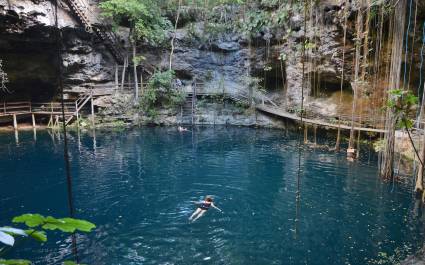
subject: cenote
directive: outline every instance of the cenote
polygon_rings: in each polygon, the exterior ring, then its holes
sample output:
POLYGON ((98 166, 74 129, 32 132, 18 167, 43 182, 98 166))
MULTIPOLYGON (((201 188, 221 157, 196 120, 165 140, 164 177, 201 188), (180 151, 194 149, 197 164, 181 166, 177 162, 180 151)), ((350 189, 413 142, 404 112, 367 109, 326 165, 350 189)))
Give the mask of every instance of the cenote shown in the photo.
MULTIPOLYGON (((190 132, 180 133, 174 128, 140 128, 117 132, 90 132, 79 134, 71 132, 69 136, 76 217, 89 220, 98 226, 92 233, 78 235, 78 246, 81 262, 88 264, 375 264, 385 253, 390 256, 398 249, 412 253, 422 245, 423 223, 415 212, 412 194, 412 183, 385 183, 378 177, 376 156, 364 146, 362 159, 348 163, 344 153, 336 153, 323 148, 304 146, 301 153, 300 196, 297 204, 298 151, 296 134, 289 131, 246 128, 219 127, 195 128, 190 132), (212 195, 223 213, 211 209, 196 222, 191 223, 187 220, 196 207, 191 201, 202 199, 206 195, 212 195)), ((8 224, 13 216, 31 212, 61 217, 68 215, 66 180, 64 170, 62 136, 49 131, 39 131, 35 141, 32 132, 19 132, 19 143, 15 143, 13 133, 0 135, 1 149, 0 171, 2 175, 0 189, 1 223, 8 224)), ((41 245, 31 241, 17 243, 21 246, 9 252, 7 256, 31 259, 37 264, 59 264, 62 260, 72 259, 70 237, 52 232, 47 243, 41 245)), ((318 143, 332 145, 332 141, 322 136, 318 143)))

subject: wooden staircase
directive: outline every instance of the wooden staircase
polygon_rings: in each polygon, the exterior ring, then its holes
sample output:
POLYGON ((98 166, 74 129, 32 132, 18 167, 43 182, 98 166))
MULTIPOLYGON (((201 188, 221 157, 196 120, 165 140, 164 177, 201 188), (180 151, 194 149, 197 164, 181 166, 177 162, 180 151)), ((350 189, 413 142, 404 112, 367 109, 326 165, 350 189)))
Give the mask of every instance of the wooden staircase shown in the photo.
POLYGON ((84 93, 83 95, 82 93, 79 97, 75 102, 75 111, 71 114, 73 115, 67 115, 65 116, 66 118, 65 124, 68 125, 74 118, 78 120, 79 116, 79 113, 84 106, 90 101, 92 100, 93 96, 93 94, 91 93, 84 93))
POLYGON ((106 47, 111 53, 117 62, 121 64, 124 62, 124 56, 125 52, 120 43, 120 42, 114 33, 102 25, 96 25, 91 22, 89 16, 92 12, 89 4, 84 0, 67 0, 68 5, 80 22, 85 28, 86 32, 94 32, 99 39, 104 43, 106 47))
POLYGON ((194 123, 195 112, 196 106, 193 95, 192 94, 188 94, 187 93, 185 102, 181 107, 181 117, 180 122, 183 124, 189 124, 193 125, 194 123))

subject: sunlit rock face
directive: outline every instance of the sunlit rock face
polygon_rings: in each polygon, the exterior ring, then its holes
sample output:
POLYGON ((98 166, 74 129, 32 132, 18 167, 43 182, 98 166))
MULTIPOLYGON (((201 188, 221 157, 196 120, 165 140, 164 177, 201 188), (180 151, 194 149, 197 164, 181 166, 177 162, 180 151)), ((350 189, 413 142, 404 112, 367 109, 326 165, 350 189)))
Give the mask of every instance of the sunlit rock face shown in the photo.
MULTIPOLYGON (((58 45, 55 28, 55 10, 53 2, 41 0, 0 0, 0 57, 3 61, 4 69, 8 74, 9 78, 8 88, 13 93, 0 95, 7 100, 20 99, 49 100, 55 97, 58 91, 58 75, 59 71, 58 56, 58 45)), ((62 73, 65 91, 80 91, 86 89, 94 84, 111 82, 114 62, 112 57, 102 44, 96 41, 96 37, 85 31, 78 21, 74 18, 65 2, 59 1, 58 16, 58 24, 61 29, 62 39, 59 50, 62 58, 62 73)))
MULTIPOLYGON (((260 88, 266 89, 270 96, 276 103, 285 103, 290 109, 300 105, 303 89, 306 103, 315 101, 316 95, 313 90, 319 86, 330 95, 335 92, 340 90, 342 64, 343 29, 341 23, 343 15, 343 6, 337 1, 320 1, 320 5, 313 10, 319 19, 315 23, 307 22, 308 29, 306 36, 313 37, 316 41, 316 46, 313 52, 307 52, 310 59, 304 63, 304 71, 306 76, 314 76, 319 80, 313 83, 306 79, 303 84, 302 41, 305 34, 303 29, 304 21, 302 14, 296 13, 291 16, 285 26, 272 29, 264 28, 249 40, 236 30, 228 31, 223 31, 218 34, 212 34, 203 22, 195 22, 179 25, 176 35, 173 62, 173 67, 183 84, 190 87, 194 82, 202 82, 206 90, 225 91, 229 93, 248 90, 255 78, 260 88)), ((147 59, 143 63, 145 68, 159 67, 167 70, 169 62, 169 53, 167 49, 162 50, 145 48, 141 51, 147 59)), ((344 91, 351 91, 351 63, 345 63, 345 76, 342 83, 344 91)), ((335 115, 336 105, 321 110, 321 114, 335 115)), ((352 47, 351 34, 347 42, 347 50, 352 47)), ((231 16, 238 17, 240 10, 232 10, 231 16)), ((353 12, 352 7, 348 7, 348 13, 353 12)))

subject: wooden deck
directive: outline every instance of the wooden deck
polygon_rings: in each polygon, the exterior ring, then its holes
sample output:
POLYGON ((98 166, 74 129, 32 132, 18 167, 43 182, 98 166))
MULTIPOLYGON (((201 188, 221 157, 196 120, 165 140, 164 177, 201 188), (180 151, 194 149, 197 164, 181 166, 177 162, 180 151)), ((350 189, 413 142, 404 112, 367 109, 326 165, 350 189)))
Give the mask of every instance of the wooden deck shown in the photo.
MULTIPOLYGON (((294 114, 289 113, 280 109, 280 108, 268 106, 262 104, 258 104, 257 106, 256 104, 256 109, 265 113, 272 114, 272 115, 300 122, 301 121, 301 117, 294 114)), ((310 124, 328 128, 336 129, 340 128, 343 130, 351 130, 351 126, 344 125, 342 124, 340 125, 319 120, 306 118, 303 118, 303 122, 310 124)), ((358 131, 378 133, 385 133, 386 131, 387 130, 375 128, 361 127, 356 126, 355 125, 354 130, 358 131)))
MULTIPOLYGON (((21 101, 17 102, 3 102, 0 106, 0 117, 13 117, 13 126, 17 131, 18 127, 18 118, 24 116, 31 116, 33 127, 36 127, 36 116, 45 116, 49 117, 49 126, 54 127, 59 125, 59 120, 62 116, 62 102, 42 102, 21 101)), ((90 93, 82 93, 76 101, 69 101, 63 103, 65 118, 65 124, 68 124, 75 119, 79 118, 79 113, 84 106, 89 102, 91 102, 91 109, 92 115, 94 114, 93 105, 93 95, 91 91, 90 93)))

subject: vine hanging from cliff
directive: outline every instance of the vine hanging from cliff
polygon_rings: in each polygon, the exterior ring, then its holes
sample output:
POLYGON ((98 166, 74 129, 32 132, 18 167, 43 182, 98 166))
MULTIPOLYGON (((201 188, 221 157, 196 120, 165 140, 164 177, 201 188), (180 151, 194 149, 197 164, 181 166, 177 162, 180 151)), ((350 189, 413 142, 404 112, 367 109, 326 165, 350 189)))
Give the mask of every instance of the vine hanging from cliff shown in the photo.
POLYGON ((3 63, 1 59, 0 60, 0 90, 3 92, 11 93, 6 86, 7 83, 9 82, 7 73, 3 70, 3 63))

